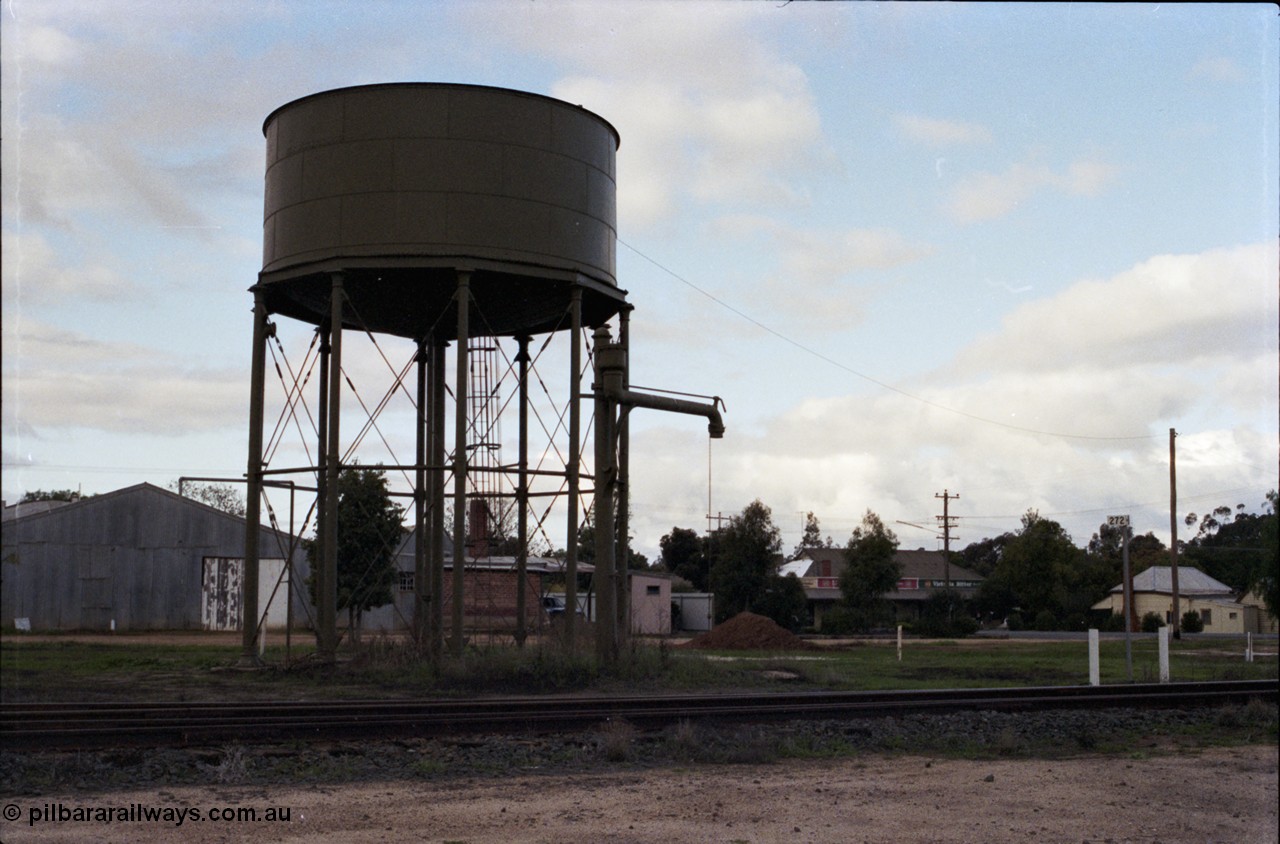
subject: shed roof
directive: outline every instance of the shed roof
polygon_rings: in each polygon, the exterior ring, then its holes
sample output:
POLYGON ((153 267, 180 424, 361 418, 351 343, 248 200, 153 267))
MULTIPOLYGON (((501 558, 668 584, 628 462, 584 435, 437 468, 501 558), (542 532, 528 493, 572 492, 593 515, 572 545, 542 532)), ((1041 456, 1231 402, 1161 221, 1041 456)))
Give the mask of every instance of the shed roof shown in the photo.
MULTIPOLYGON (((1189 567, 1179 567, 1179 594, 1184 596, 1197 595, 1229 596, 1233 594, 1232 588, 1197 569, 1189 567)), ((1134 576, 1133 581, 1134 592, 1172 593, 1172 583, 1171 566, 1153 566, 1134 576)), ((1118 584, 1110 590, 1113 594, 1123 592, 1123 584, 1118 584)))
MULTIPOLYGON (((150 508, 161 502, 188 509, 217 519, 230 520, 242 525, 246 523, 246 519, 149 483, 143 482, 106 493, 89 496, 59 507, 38 512, 23 513, 10 520, 6 520, 10 528, 34 528, 40 531, 40 525, 57 523, 89 516, 98 510, 109 510, 114 505, 124 502, 139 508, 139 512, 150 512, 147 502, 150 498, 150 508)), ((288 538, 288 531, 278 531, 268 525, 261 525, 262 530, 288 538)))
POLYGON ((915 550, 904 551, 900 550, 895 553, 895 558, 902 567, 902 578, 917 578, 931 580, 942 579, 948 570, 951 580, 967 580, 980 581, 984 580, 983 576, 954 562, 947 566, 943 553, 939 551, 915 550))

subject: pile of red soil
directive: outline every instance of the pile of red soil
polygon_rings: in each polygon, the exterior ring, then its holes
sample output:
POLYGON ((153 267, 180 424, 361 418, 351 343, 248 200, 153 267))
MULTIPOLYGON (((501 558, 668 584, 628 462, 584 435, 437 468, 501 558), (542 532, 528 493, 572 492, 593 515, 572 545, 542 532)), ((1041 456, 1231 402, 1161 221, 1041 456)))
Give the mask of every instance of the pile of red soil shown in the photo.
POLYGON ((685 643, 686 648, 721 650, 811 650, 817 647, 781 627, 769 618, 748 612, 743 612, 685 643))

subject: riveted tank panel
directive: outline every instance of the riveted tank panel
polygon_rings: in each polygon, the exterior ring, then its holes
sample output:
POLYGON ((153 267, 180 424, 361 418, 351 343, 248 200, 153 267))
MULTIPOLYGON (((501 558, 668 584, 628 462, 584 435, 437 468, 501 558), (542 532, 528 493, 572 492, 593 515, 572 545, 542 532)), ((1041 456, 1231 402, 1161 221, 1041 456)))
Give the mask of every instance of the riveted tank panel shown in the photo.
POLYGON ((586 324, 603 323, 626 304, 616 282, 616 130, 602 118, 582 108, 544 96, 482 86, 407 83, 346 88, 305 97, 275 110, 263 124, 267 143, 263 267, 258 281, 271 310, 316 323, 324 319, 331 275, 340 272, 353 307, 352 320, 371 330, 418 337, 425 323, 436 325, 454 290, 458 270, 470 272, 479 328, 495 334, 554 331, 574 286, 582 290, 586 324))

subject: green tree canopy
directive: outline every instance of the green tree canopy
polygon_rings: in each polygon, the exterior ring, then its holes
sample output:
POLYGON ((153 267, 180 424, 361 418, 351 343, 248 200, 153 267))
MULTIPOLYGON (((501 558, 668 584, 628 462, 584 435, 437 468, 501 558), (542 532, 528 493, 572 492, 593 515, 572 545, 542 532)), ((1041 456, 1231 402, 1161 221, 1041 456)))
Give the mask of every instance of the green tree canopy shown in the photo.
MULTIPOLYGON (((230 484, 188 482, 181 485, 181 494, 185 497, 195 500, 222 511, 243 518, 246 514, 245 502, 239 492, 230 484)), ((179 482, 173 481, 168 488, 175 492, 179 492, 179 482)))
POLYGON ((1267 496, 1270 511, 1263 525, 1261 536, 1262 546, 1264 550, 1260 565, 1251 578, 1250 588, 1258 591, 1272 617, 1280 616, 1280 495, 1273 489, 1267 496))
POLYGON ((978 542, 971 543, 960 552, 958 562, 965 567, 985 577, 989 577, 997 568, 1005 546, 1013 534, 1005 533, 993 538, 985 538, 978 542))
POLYGON ((76 490, 66 489, 60 490, 35 490, 27 491, 20 500, 20 503, 25 503, 49 501, 56 501, 73 502, 80 499, 80 495, 76 490))
MULTIPOLYGON (((596 532, 593 519, 590 515, 578 525, 577 558, 579 562, 594 565, 596 550, 595 546, 596 532)), ((628 555, 627 568, 631 570, 644 570, 649 567, 647 557, 635 550, 631 543, 634 537, 629 534, 627 547, 628 555)), ((550 554, 560 559, 564 559, 566 555, 563 550, 558 549, 550 554)))
POLYGON ((716 598, 716 615, 719 622, 756 606, 769 584, 770 575, 775 576, 774 561, 781 548, 781 533, 773 523, 771 509, 757 500, 746 506, 740 514, 731 518, 728 524, 713 533, 709 541, 711 561, 709 581, 716 598))
POLYGON ((1075 546, 1071 537, 1058 522, 1040 517, 1036 511, 1030 509, 1022 518, 1022 527, 1006 543, 999 563, 991 579, 995 581, 991 589, 1001 588, 1009 590, 1024 618, 1033 618, 1047 611, 1060 619, 1065 612, 1079 612, 1085 610, 1117 582, 1106 566, 1091 566, 1084 552, 1075 546))
POLYGON ((890 621, 891 609, 885 595, 896 590, 902 567, 896 561, 898 538, 873 511, 867 510, 860 525, 854 529, 844 551, 846 565, 839 578, 839 583, 845 604, 851 612, 852 623, 855 628, 867 629, 890 621))
MULTIPOLYGON (((339 475, 337 526, 337 609, 347 609, 353 639, 358 633, 362 612, 391 603, 397 576, 395 554, 401 542, 402 509, 391 500, 384 472, 374 469, 345 469, 339 475)), ((317 599, 314 573, 321 562, 317 557, 318 545, 311 541, 306 549, 313 573, 309 581, 313 601, 317 599)))
POLYGON ((799 543, 793 552, 792 557, 798 557, 805 549, 820 548, 830 548, 833 544, 830 537, 822 538, 819 520, 812 511, 806 513, 804 529, 799 543))
POLYGON ((768 575, 763 592, 757 597, 752 606, 754 612, 767 617, 791 632, 798 632, 809 623, 808 602, 801 580, 794 574, 780 575, 775 572, 768 575))
POLYGON ((660 564, 664 570, 688 581, 699 591, 708 591, 710 571, 708 558, 705 553, 703 538, 693 529, 673 527, 671 531, 660 539, 660 564))
POLYGON ((1238 504, 1233 508, 1224 504, 1198 518, 1196 513, 1189 513, 1183 521, 1187 526, 1197 528, 1197 534, 1182 546, 1181 551, 1184 560, 1241 593, 1260 586, 1265 598, 1265 579, 1269 559, 1274 559, 1275 543, 1267 541, 1267 530, 1273 530, 1276 519, 1276 491, 1271 491, 1262 504, 1262 513, 1249 513, 1245 504, 1238 504))

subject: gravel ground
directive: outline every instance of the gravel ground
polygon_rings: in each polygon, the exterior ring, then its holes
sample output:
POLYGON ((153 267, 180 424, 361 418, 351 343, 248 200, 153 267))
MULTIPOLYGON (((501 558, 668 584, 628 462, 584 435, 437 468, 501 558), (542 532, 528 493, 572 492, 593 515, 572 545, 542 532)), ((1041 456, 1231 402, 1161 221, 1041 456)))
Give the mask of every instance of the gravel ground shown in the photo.
POLYGON ((1001 841, 1274 843, 1277 839, 1277 708, 1254 703, 1248 707, 1150 711, 1108 710, 1007 714, 986 712, 715 728, 689 724, 644 734, 624 723, 605 724, 590 733, 394 741, 0 755, 0 783, 6 814, 0 833, 3 844, 21 841, 427 841, 452 842, 587 841, 784 841, 984 842, 1001 841), (73 813, 91 808, 200 809, 207 817, 154 821, 76 821, 73 813), (258 811, 257 822, 209 822, 212 808, 258 811), (1228 735, 1238 746, 1204 748, 1205 737, 1228 735), (290 817, 265 820, 262 812, 287 810, 290 817))
POLYGON ((854 757, 877 753, 1020 758, 1108 752, 1130 754, 1197 746, 1210 737, 1248 743, 1277 744, 1277 706, 1253 704, 1247 707, 1153 710, 1064 710, 1028 713, 974 712, 842 720, 795 721, 760 725, 707 726, 688 722, 656 732, 640 732, 624 722, 606 723, 589 732, 515 736, 483 735, 446 738, 206 747, 0 754, 0 792, 36 796, 61 790, 94 791, 193 784, 260 785, 404 780, 438 780, 526 772, 592 772, 618 768, 639 769, 698 764, 767 764, 782 759, 854 757))

